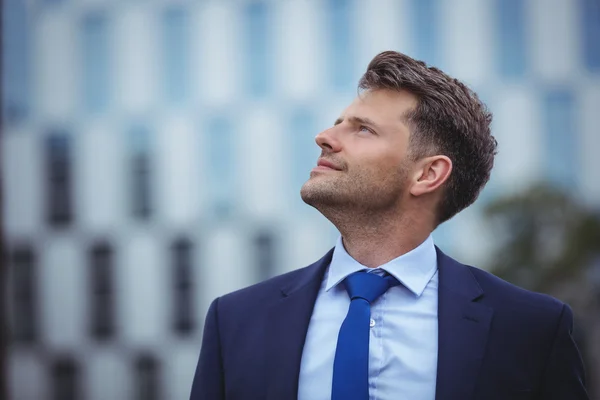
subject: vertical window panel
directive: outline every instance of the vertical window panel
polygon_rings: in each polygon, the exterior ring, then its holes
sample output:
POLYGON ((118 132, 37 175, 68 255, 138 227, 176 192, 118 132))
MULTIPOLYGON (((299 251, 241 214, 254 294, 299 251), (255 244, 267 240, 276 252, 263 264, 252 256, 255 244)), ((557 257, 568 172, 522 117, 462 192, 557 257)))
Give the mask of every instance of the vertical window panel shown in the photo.
POLYGON ((248 84, 247 91, 248 95, 255 97, 263 97, 271 93, 272 82, 272 52, 271 34, 268 28, 271 26, 269 5, 264 1, 253 1, 245 6, 245 13, 246 27, 245 36, 246 62, 242 69, 246 73, 245 80, 248 84))
POLYGON ((547 175, 553 183, 568 188, 577 187, 579 182, 579 150, 578 133, 576 121, 576 105, 573 93, 567 90, 553 90, 546 93, 543 102, 543 112, 544 132, 546 132, 546 161, 545 170, 547 175))
POLYGON ((592 72, 600 72, 600 3, 596 0, 580 0, 579 2, 581 10, 581 29, 583 49, 584 63, 588 70, 592 72))
POLYGON ((26 3, 21 0, 6 0, 3 5, 2 26, 3 53, 2 64, 2 118, 8 124, 17 123, 27 117, 30 110, 31 80, 30 59, 30 24, 28 23, 26 3))
POLYGON ((525 4, 524 0, 496 0, 497 36, 497 43, 496 47, 498 52, 496 59, 498 68, 500 75, 506 78, 518 78, 524 76, 527 71, 527 53, 525 25, 525 4))
POLYGON ((334 90, 338 92, 345 92, 353 90, 356 86, 353 74, 353 68, 356 59, 354 51, 355 45, 353 42, 352 33, 355 27, 353 25, 352 11, 354 4, 354 0, 328 0, 328 22, 330 42, 329 55, 329 80, 332 84, 334 90))
POLYGON ((54 362, 51 368, 51 372, 52 400, 76 400, 81 399, 80 386, 79 388, 80 372, 77 364, 72 358, 62 358, 54 362))
POLYGON ((140 400, 158 400, 162 398, 160 391, 160 368, 158 361, 152 355, 144 354, 138 357, 135 363, 135 379, 136 395, 135 399, 140 400))
POLYGON ((65 132, 55 131, 48 136, 45 144, 47 185, 46 204, 47 219, 49 224, 56 227, 63 226, 70 224, 73 218, 72 211, 72 151, 70 137, 65 132))
POLYGON ((134 218, 141 220, 145 220, 151 217, 152 213, 153 198, 152 193, 152 162, 151 153, 152 141, 148 129, 144 126, 135 126, 129 131, 130 171, 130 181, 129 188, 130 192, 131 210, 134 218))
POLYGON ((303 204, 298 193, 303 184, 307 181, 320 153, 320 149, 315 143, 314 138, 317 133, 315 118, 314 114, 307 109, 299 108, 294 111, 290 119, 290 126, 289 130, 291 135, 290 140, 291 165, 292 169, 291 173, 292 179, 294 197, 299 204, 303 204))
POLYGON ((92 113, 101 113, 106 111, 109 103, 111 82, 109 59, 110 52, 109 45, 109 36, 107 16, 101 12, 94 12, 85 16, 82 21, 82 44, 81 53, 83 58, 82 63, 83 83, 82 81, 83 95, 83 99, 86 110, 92 113))
POLYGON ((439 48, 440 22, 438 16, 438 12, 439 4, 438 0, 412 0, 413 26, 413 36, 415 43, 415 48, 414 57, 436 67, 441 67, 441 60, 439 48))
POLYGON ((188 13, 185 9, 178 7, 172 7, 165 10, 163 17, 163 53, 162 57, 163 63, 163 72, 164 92, 166 98, 170 104, 181 105, 188 99, 190 79, 189 78, 189 22, 188 13))
POLYGON ((233 210, 234 206, 235 192, 235 183, 234 128, 231 120, 224 116, 215 116, 208 120, 206 134, 207 152, 205 152, 207 164, 209 187, 211 191, 210 198, 214 212, 218 217, 225 218, 229 216, 233 210))
POLYGON ((101 242, 94 245, 90 250, 89 256, 90 280, 90 293, 91 297, 90 302, 90 332, 93 337, 100 340, 108 339, 114 336, 115 332, 115 316, 114 281, 113 251, 110 245, 104 242, 101 242))
POLYGON ((15 248, 12 254, 12 286, 13 290, 12 335, 15 341, 21 343, 32 343, 38 338, 38 316, 37 293, 36 277, 37 271, 36 258, 32 248, 26 244, 15 248))
POLYGON ((259 280, 264 280, 273 277, 277 272, 275 263, 276 263, 275 249, 276 241, 273 233, 268 231, 263 231, 256 234, 253 240, 255 259, 255 270, 257 271, 259 280))
POLYGON ((173 243, 172 250, 173 294, 174 298, 173 305, 174 326, 173 327, 176 333, 183 335, 193 332, 195 328, 193 292, 194 288, 193 275, 193 252, 192 243, 186 238, 180 238, 173 243))

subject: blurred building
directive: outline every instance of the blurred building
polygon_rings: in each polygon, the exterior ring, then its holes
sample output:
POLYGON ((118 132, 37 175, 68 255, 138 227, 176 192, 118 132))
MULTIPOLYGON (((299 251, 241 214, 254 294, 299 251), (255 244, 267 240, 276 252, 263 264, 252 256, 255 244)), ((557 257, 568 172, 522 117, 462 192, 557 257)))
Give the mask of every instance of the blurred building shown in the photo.
POLYGON ((3 108, 2 157, 5 237, 9 270, 9 305, 12 339, 8 358, 10 392, 14 400, 61 399, 187 399, 200 346, 204 314, 211 300, 218 295, 315 261, 335 243, 336 229, 299 199, 299 191, 319 153, 313 136, 330 125, 356 94, 356 83, 371 58, 380 51, 393 48, 437 66, 473 86, 495 114, 494 131, 501 148, 491 182, 478 203, 435 232, 436 242, 450 254, 483 267, 495 240, 479 214, 481 205, 497 196, 520 190, 541 179, 560 184, 597 209, 600 203, 597 154, 600 149, 600 7, 596 0, 344 0, 229 1, 3 0, 3 108))

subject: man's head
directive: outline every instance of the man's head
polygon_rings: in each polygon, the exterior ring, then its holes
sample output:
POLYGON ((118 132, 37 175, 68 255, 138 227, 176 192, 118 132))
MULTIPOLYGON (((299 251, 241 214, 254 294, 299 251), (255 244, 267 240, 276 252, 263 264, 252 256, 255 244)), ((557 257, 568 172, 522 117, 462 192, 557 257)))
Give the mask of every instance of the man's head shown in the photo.
POLYGON ((408 209, 416 204, 422 212, 431 214, 433 227, 443 222, 473 203, 490 176, 496 149, 496 142, 490 132, 491 115, 473 91, 436 68, 432 68, 401 53, 388 51, 377 55, 371 62, 359 83, 359 94, 332 127, 318 134, 316 140, 322 151, 319 161, 323 165, 314 169, 301 191, 303 200, 321 211, 335 209, 365 213, 408 209))

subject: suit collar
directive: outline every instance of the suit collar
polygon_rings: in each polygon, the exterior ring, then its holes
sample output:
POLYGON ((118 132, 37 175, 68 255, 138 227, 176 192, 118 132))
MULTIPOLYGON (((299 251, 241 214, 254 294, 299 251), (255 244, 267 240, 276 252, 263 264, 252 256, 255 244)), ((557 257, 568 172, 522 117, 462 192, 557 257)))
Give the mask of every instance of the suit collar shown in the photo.
POLYGON ((436 390, 436 399, 471 399, 485 351, 488 335, 493 314, 493 310, 481 302, 484 296, 484 292, 468 267, 457 262, 437 249, 438 256, 439 276, 438 303, 438 360, 436 390))
POLYGON ((438 267, 440 271, 440 291, 450 292, 462 297, 470 301, 474 301, 485 295, 483 290, 468 267, 451 258, 444 253, 436 246, 437 257, 438 261, 438 267))
POLYGON ((330 250, 322 259, 293 275, 292 279, 282 285, 281 289, 282 297, 268 311, 268 328, 265 340, 266 345, 267 387, 267 399, 272 400, 297 398, 300 368, 303 349, 306 336, 315 301, 320 288, 324 273, 331 260, 333 250, 330 250))
POLYGON ((331 249, 319 260, 300 271, 300 276, 294 275, 294 278, 282 284, 281 289, 282 294, 286 297, 292 295, 297 291, 308 285, 314 284, 316 280, 320 284, 325 272, 331 261, 334 249, 331 249))

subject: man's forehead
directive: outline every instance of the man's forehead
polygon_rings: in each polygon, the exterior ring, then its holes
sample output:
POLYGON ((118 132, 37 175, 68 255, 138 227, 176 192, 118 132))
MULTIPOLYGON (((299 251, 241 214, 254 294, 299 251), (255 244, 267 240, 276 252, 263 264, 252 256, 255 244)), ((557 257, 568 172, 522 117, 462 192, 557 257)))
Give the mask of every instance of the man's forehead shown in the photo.
POLYGON ((389 90, 378 90, 376 91, 365 91, 356 96, 353 100, 342 112, 339 118, 342 120, 349 118, 369 119, 381 124, 399 122, 406 125, 406 115, 416 107, 418 103, 417 97, 406 91, 397 92, 389 90))

